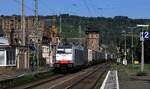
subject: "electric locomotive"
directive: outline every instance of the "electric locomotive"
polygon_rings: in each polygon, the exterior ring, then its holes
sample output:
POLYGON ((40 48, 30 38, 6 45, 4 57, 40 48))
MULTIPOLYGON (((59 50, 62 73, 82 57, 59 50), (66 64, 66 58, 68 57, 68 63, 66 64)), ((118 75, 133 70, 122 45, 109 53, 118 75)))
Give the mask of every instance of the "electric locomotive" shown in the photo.
POLYGON ((66 70, 77 69, 83 67, 86 63, 85 55, 85 51, 84 47, 80 46, 70 45, 61 45, 63 46, 58 46, 56 55, 56 59, 54 63, 54 68, 57 69, 66 70))

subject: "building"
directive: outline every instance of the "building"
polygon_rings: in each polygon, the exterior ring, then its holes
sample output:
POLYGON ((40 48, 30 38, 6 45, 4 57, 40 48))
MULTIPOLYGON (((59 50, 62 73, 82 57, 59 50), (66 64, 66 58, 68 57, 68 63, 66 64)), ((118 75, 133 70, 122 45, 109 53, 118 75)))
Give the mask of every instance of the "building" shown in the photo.
MULTIPOLYGON (((23 33, 21 29, 21 17, 16 15, 12 16, 1 16, 0 19, 0 26, 2 29, 4 33, 4 35, 7 39, 8 37, 9 42, 12 44, 15 44, 15 41, 17 40, 14 39, 20 40, 22 42, 23 33), (12 41, 13 42, 14 42, 14 43, 12 43, 11 42, 11 34, 13 34, 13 39, 14 41, 12 41)), ((26 44, 28 44, 29 40, 28 38, 30 37, 30 39, 34 39, 35 35, 34 37, 35 33, 34 35, 35 31, 35 29, 34 24, 35 26, 34 20, 34 16, 26 16, 25 19, 25 32, 26 44)), ((39 19, 38 30, 40 34, 42 40, 43 33, 51 33, 46 31, 50 30, 50 28, 47 28, 46 25, 47 25, 46 22, 46 17, 42 16, 40 16, 39 19)), ((47 35, 48 37, 48 34, 47 35)))
POLYGON ((16 48, 15 47, 11 47, 8 42, 8 40, 9 39, 5 38, 0 37, 0 67, 14 66, 16 66, 16 48))
POLYGON ((24 69, 29 68, 29 56, 31 52, 28 49, 28 45, 30 44, 38 38, 38 41, 35 42, 38 42, 34 44, 38 44, 39 49, 45 48, 43 50, 49 48, 49 44, 51 44, 52 48, 47 55, 46 53, 45 55, 45 50, 44 53, 42 55, 41 53, 44 51, 39 52, 40 54, 38 54, 44 57, 48 56, 50 53, 50 55, 53 59, 55 55, 59 37, 58 36, 57 30, 58 30, 56 26, 56 20, 55 16, 46 16, 48 17, 43 16, 39 16, 38 21, 39 19, 38 25, 38 29, 36 33, 35 29, 34 16, 26 16, 25 19, 25 46, 22 46, 23 38, 23 33, 21 29, 21 17, 16 15, 12 16, 1 16, 0 19, 0 28, 3 32, 3 36, 7 38, 8 40, 9 46, 17 48, 16 49, 16 64, 17 68, 21 69, 24 68, 24 69), (40 39, 40 43, 39 41, 40 39))
POLYGON ((87 26, 86 35, 86 44, 87 48, 98 51, 100 50, 100 40, 99 42, 100 38, 100 34, 97 28, 93 26, 89 26, 88 28, 87 26))
POLYGON ((53 64, 55 60, 56 56, 57 45, 58 47, 60 36, 59 38, 58 28, 56 26, 56 17, 53 17, 52 20, 51 32, 50 30, 51 34, 50 33, 51 40, 51 50, 50 54, 51 62, 52 64, 49 65, 53 65, 53 64))
POLYGON ((30 64, 26 61, 28 61, 27 57, 26 53, 27 55, 27 47, 22 46, 18 46, 10 45, 8 39, 6 38, 1 37, 0 40, 0 67, 16 67, 18 69, 27 69, 29 65, 30 64))

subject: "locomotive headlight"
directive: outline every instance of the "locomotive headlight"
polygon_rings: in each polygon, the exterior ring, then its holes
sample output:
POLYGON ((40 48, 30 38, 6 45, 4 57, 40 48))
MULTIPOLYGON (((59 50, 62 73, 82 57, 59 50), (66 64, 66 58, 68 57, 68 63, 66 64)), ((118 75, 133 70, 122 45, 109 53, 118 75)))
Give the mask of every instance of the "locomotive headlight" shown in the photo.
POLYGON ((73 65, 72 64, 68 64, 68 67, 73 67, 73 65))
POLYGON ((55 67, 60 67, 60 65, 59 64, 55 64, 55 67))

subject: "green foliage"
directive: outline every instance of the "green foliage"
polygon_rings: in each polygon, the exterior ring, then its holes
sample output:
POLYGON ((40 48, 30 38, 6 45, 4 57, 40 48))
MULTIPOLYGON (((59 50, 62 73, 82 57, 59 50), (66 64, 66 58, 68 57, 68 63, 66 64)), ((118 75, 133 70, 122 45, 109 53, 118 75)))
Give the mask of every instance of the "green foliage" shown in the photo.
MULTIPOLYGON (((129 79, 133 79, 137 76, 145 76, 150 74, 150 70, 149 72, 150 68, 150 64, 145 64, 144 68, 144 72, 141 72, 141 65, 130 64, 125 66, 126 65, 120 65, 122 64, 118 65, 117 70, 118 68, 118 71, 126 75, 126 77, 127 75, 129 79)), ((112 66, 113 66, 113 65, 112 64, 112 66)))
POLYGON ((2 89, 4 89, 12 87, 17 86, 21 84, 23 84, 34 81, 35 80, 37 79, 33 76, 35 75, 27 75, 25 76, 24 76, 12 79, 5 80, 0 82, 1 86, 0 87, 2 89))
POLYGON ((46 64, 46 59, 45 58, 41 58, 39 61, 39 65, 41 66, 45 66, 46 64))
MULTIPOLYGON (((114 51, 115 50, 111 48, 115 48, 114 46, 120 46, 122 50, 124 47, 124 39, 123 32, 121 31, 125 30, 126 31, 128 35, 127 35, 126 39, 127 43, 127 48, 130 49, 131 49, 131 35, 127 32, 131 32, 131 29, 128 29, 129 26, 135 26, 138 24, 150 24, 150 20, 148 19, 133 19, 129 18, 126 16, 115 16, 114 18, 96 17, 86 17, 76 16, 67 14, 63 14, 61 15, 62 21, 62 31, 61 36, 63 39, 66 38, 80 38, 79 29, 79 25, 81 25, 81 37, 84 38, 85 38, 85 30, 86 30, 88 25, 93 25, 97 27, 97 28, 100 32, 100 39, 102 43, 103 44, 108 45, 110 48, 110 50, 114 51)), ((135 55, 133 56, 139 59, 141 58, 140 55, 140 51, 141 45, 139 39, 139 34, 141 30, 142 29, 137 29, 133 31, 134 33, 134 38, 133 36, 134 42, 133 40, 134 45, 133 50, 135 55)), ((148 45, 150 45, 150 42, 149 42, 145 44, 148 46, 145 46, 146 51, 145 54, 145 62, 147 62, 148 64, 149 60, 150 52, 147 51, 150 49, 148 45)), ((131 59, 131 55, 128 55, 128 59, 130 60, 131 59)), ((59 22, 59 19, 57 19, 57 22, 59 22)), ((57 23, 58 25, 56 26, 59 26, 59 23, 57 23)), ((131 51, 128 53, 131 54, 131 51)), ((79 40, 78 44, 80 42, 79 40)), ((75 41, 77 42, 76 39, 75 41)), ((149 30, 150 32, 150 29, 149 30)))
POLYGON ((142 72, 140 71, 135 75, 140 76, 146 76, 148 74, 146 72, 142 72))
MULTIPOLYGON (((35 58, 32 52, 30 55, 30 60, 29 61, 31 65, 34 61, 35 62, 37 63, 37 57, 35 55, 35 58)), ((46 64, 46 59, 41 57, 39 59, 39 66, 45 66, 46 64)))
MULTIPOLYGON (((113 18, 96 17, 85 17, 73 16, 65 15, 61 15, 62 19, 62 36, 65 37, 70 38, 79 37, 79 25, 81 25, 82 34, 81 32, 82 36, 83 35, 85 30, 88 28, 85 28, 89 25, 95 25, 103 34, 102 38, 104 43, 111 44, 109 43, 113 40, 116 41, 112 43, 116 43, 118 40, 115 39, 120 38, 122 30, 126 29, 129 25, 131 25, 135 24, 136 21, 133 20, 128 18, 128 17, 121 16, 117 16, 113 18)), ((59 22, 59 18, 58 21, 56 22, 59 22)))

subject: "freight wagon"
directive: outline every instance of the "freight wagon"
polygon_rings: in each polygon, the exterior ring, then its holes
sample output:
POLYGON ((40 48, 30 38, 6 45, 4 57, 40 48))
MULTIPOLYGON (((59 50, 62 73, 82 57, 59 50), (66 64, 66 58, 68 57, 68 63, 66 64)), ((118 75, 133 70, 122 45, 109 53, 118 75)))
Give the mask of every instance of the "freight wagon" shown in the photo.
POLYGON ((88 64, 91 65, 103 62, 104 60, 105 62, 105 54, 106 53, 97 51, 90 49, 86 49, 88 50, 87 54, 88 52, 87 56, 88 54, 87 58, 88 60, 88 64))

